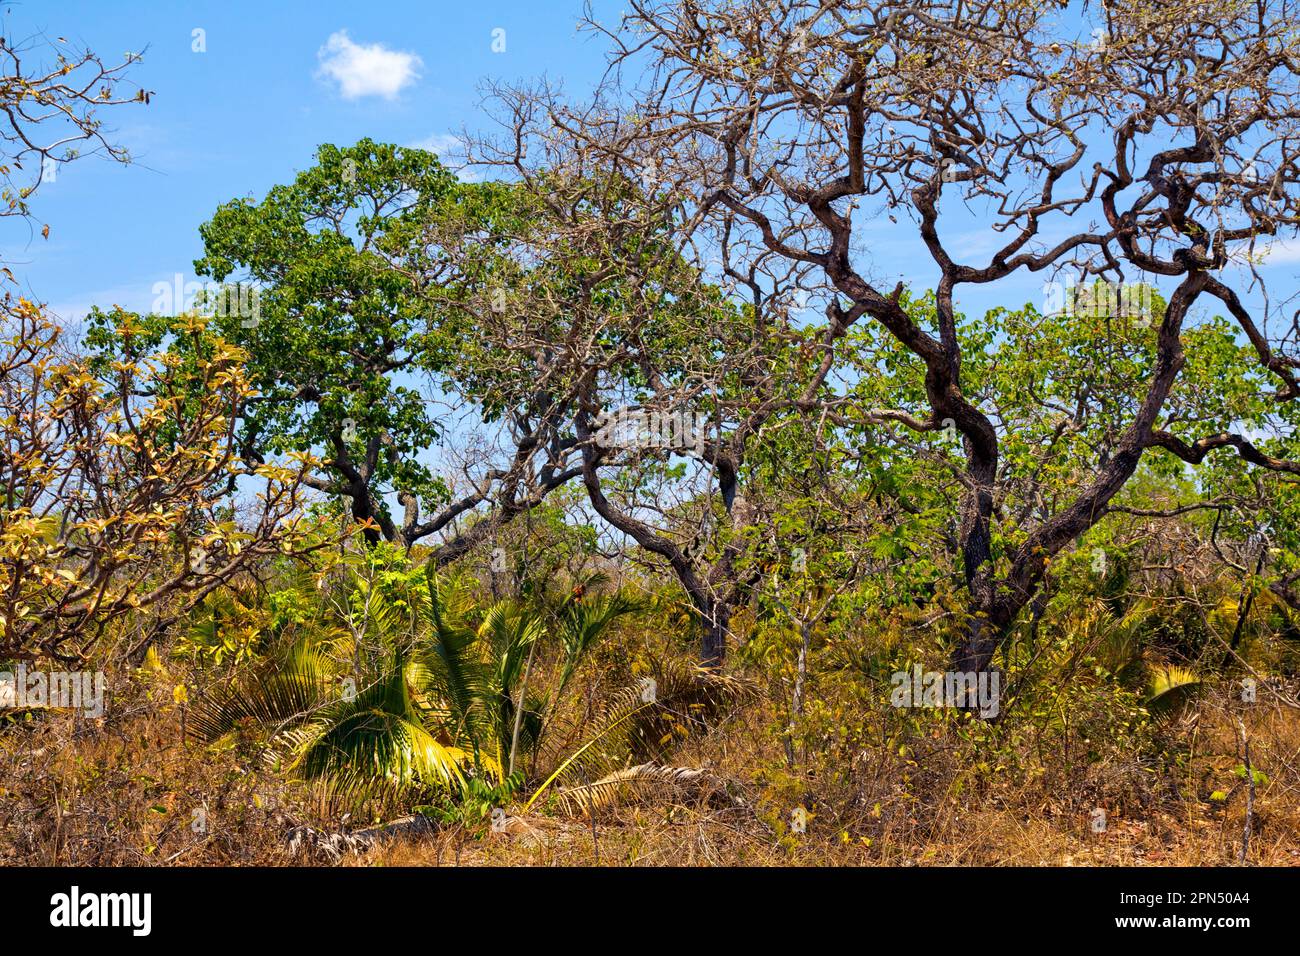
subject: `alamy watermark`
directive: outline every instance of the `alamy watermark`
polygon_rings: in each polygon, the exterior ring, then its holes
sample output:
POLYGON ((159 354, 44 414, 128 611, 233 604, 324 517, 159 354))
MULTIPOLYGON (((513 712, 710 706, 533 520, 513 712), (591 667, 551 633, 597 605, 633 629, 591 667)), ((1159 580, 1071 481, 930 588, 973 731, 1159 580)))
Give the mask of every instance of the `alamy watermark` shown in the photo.
POLYGON ((1152 285, 1144 282, 1116 282, 1103 280, 1075 285, 1073 278, 1063 282, 1053 279, 1043 285, 1044 314, 1048 316, 1068 315, 1085 318, 1127 318, 1140 325, 1149 325, 1154 315, 1154 297, 1152 285))
POLYGON ((140 937, 151 935, 152 893, 144 892, 117 893, 99 892, 83 892, 74 884, 67 893, 55 893, 50 899, 51 911, 49 918, 50 926, 58 928, 97 927, 122 927, 131 929, 133 936, 140 937))
POLYGON ((193 311, 204 317, 240 317, 243 328, 255 328, 261 320, 260 292, 257 287, 244 283, 229 284, 213 282, 184 282, 182 274, 176 273, 171 282, 161 281, 153 284, 151 291, 154 297, 151 308, 153 314, 177 317, 193 311))
POLYGON ((0 671, 0 709, 54 708, 79 709, 88 717, 102 717, 104 712, 104 692, 105 678, 103 672, 76 671, 72 672, 28 670, 25 664, 19 664, 15 671, 0 671))
POLYGON ((983 672, 923 671, 919 664, 910 671, 898 671, 891 677, 891 704, 896 707, 939 707, 975 709, 983 719, 995 717, 1000 713, 1000 672, 994 670, 983 672))
POLYGON ((702 455, 708 429, 708 419, 705 413, 680 409, 669 410, 623 407, 611 412, 603 413, 596 418, 595 440, 601 448, 612 449, 657 448, 702 455))

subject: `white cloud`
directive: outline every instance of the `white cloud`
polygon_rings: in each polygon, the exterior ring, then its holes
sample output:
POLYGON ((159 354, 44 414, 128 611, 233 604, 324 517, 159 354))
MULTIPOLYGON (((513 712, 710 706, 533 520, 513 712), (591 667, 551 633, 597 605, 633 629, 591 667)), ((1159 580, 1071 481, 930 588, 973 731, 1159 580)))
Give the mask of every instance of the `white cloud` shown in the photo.
POLYGON ((85 319, 95 305, 107 313, 117 306, 127 311, 147 313, 152 303, 151 286, 154 278, 142 277, 135 282, 87 292, 75 292, 63 298, 46 301, 34 290, 28 295, 35 300, 44 302, 47 311, 63 328, 70 338, 78 339, 85 330, 85 319))
POLYGON ((435 133, 410 145, 415 148, 435 153, 441 159, 460 156, 464 153, 465 143, 460 137, 450 134, 439 134, 435 133))
POLYGON ((1245 264, 1253 261, 1258 265, 1265 266, 1292 265, 1300 263, 1300 237, 1294 237, 1277 239, 1264 236, 1256 240, 1253 253, 1248 242, 1241 242, 1229 247, 1229 259, 1234 262, 1245 264))
POLYGON ((458 135, 443 133, 436 133, 409 144, 410 148, 422 149, 434 153, 445 167, 453 171, 461 182, 480 182, 484 179, 481 170, 466 164, 466 141, 458 135))
POLYGON ((339 30, 331 35, 318 52, 320 67, 318 74, 336 82, 344 99, 353 100, 368 96, 379 96, 390 100, 396 98, 402 89, 419 79, 418 69, 423 65, 421 59, 413 53, 392 50, 379 43, 364 45, 355 43, 348 35, 346 30, 339 30))
POLYGON ((1265 259, 1267 264, 1275 265, 1300 263, 1300 243, 1294 238, 1271 241, 1266 248, 1265 259))

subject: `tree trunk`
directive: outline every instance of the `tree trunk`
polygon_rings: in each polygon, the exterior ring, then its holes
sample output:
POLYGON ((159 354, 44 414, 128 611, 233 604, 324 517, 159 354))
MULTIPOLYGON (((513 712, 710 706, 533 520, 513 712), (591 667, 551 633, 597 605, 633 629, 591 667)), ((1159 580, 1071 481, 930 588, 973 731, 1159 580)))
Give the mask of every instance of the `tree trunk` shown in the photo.
POLYGON ((706 598, 704 607, 699 608, 702 618, 702 630, 700 656, 700 666, 708 668, 721 667, 725 659, 727 630, 729 626, 730 608, 726 602, 706 598))
POLYGON ((991 606, 978 602, 975 610, 968 616, 964 636, 954 648, 950 658, 950 667, 955 672, 980 674, 990 669, 994 656, 1009 631, 1012 622, 1027 601, 1014 602, 1004 598, 1000 601, 994 601, 991 606))
POLYGON ((795 756, 794 737, 799 720, 802 716, 804 708, 804 700, 807 672, 807 660, 810 648, 811 636, 811 626, 805 621, 800 621, 801 642, 797 660, 796 673, 792 696, 791 713, 785 736, 785 745, 788 769, 794 770, 795 764, 795 756))

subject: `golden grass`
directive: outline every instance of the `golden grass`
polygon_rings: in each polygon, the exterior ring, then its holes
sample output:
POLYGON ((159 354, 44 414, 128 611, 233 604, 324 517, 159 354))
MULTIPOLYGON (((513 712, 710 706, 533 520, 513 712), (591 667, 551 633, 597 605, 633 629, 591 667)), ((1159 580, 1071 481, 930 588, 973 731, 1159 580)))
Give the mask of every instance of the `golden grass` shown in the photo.
MULTIPOLYGON (((655 797, 598 812, 595 820, 563 816, 552 806, 517 820, 506 835, 483 826, 449 825, 416 840, 397 840, 340 860, 343 866, 789 866, 824 865, 1237 866, 1244 821, 1245 785, 1233 772, 1239 764, 1238 717, 1247 729, 1254 766, 1268 776, 1255 795, 1249 865, 1300 866, 1300 710, 1264 701, 1245 711, 1226 694, 1208 693, 1159 728, 1162 753, 1182 755, 1161 764, 1111 748, 1083 765, 1066 766, 1064 751, 1029 747, 1000 755, 1009 771, 972 774, 970 749, 948 724, 913 742, 906 756, 867 746, 846 763, 814 753, 808 763, 789 769, 771 728, 780 711, 771 701, 755 701, 673 751, 673 765, 703 767, 730 784, 723 802, 655 797), (798 803, 808 810, 806 833, 791 832, 791 808, 798 803), (1097 805, 1107 810, 1105 833, 1091 832, 1090 813, 1097 805), (1231 790, 1228 801, 1210 799, 1215 790, 1231 790)), ((178 706, 143 701, 130 716, 75 726, 67 716, 51 714, 5 727, 0 739, 0 862, 11 865, 163 865, 332 864, 322 857, 288 856, 283 836, 294 823, 345 829, 359 822, 320 819, 307 794, 259 768, 254 749, 233 743, 215 750, 181 742, 178 706)))

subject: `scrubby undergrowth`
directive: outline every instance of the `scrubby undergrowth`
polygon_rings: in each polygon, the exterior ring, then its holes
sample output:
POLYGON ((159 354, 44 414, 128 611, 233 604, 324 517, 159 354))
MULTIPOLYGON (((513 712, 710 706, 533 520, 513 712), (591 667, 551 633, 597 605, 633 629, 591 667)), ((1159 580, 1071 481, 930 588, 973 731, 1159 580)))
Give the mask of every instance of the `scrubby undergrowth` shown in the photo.
MULTIPOLYGON (((1247 862, 1258 865, 1300 865, 1300 711, 1263 687, 1255 704, 1244 704, 1232 684, 1209 685, 1170 714, 1145 718, 1129 736, 1106 737, 1097 699, 1078 698, 1065 714, 1077 731, 1015 709, 987 725, 941 710, 903 714, 883 702, 835 725, 812 730, 800 741, 793 767, 770 728, 784 724, 781 702, 762 695, 690 729, 659 756, 669 765, 704 771, 702 786, 665 785, 624 791, 591 813, 545 798, 522 813, 522 797, 511 802, 495 826, 489 813, 454 820, 414 817, 417 824, 336 854, 308 839, 290 847, 292 833, 364 834, 375 820, 323 808, 318 793, 264 767, 254 740, 242 734, 205 746, 181 735, 188 705, 176 702, 165 681, 144 676, 97 721, 49 711, 9 717, 3 730, 0 860, 7 864, 98 865, 1232 865, 1240 862, 1247 807, 1240 738, 1244 730, 1256 779, 1247 862), (1105 811, 1105 831, 1094 831, 1097 809, 1105 811), (803 833, 796 823, 797 807, 805 810, 803 833)), ((861 704, 831 684, 820 702, 825 709, 861 704)), ((1277 684, 1281 697, 1294 697, 1296 687, 1277 684)))

